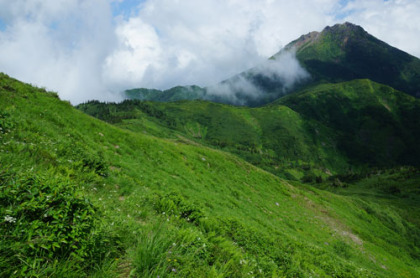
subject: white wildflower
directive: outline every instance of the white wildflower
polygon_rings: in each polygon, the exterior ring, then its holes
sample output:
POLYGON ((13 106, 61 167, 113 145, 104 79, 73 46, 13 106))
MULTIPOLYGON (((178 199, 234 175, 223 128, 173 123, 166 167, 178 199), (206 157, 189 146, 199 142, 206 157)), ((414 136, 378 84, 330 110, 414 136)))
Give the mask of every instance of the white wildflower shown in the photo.
POLYGON ((6 216, 5 216, 4 220, 5 222, 14 223, 16 222, 16 218, 8 215, 6 216))

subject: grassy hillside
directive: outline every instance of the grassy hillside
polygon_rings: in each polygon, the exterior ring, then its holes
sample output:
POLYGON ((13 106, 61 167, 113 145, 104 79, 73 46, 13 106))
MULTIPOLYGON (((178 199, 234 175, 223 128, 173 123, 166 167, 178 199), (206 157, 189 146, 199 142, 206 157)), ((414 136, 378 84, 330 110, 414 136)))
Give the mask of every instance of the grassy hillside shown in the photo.
POLYGON ((91 102, 77 106, 84 112, 127 129, 137 132, 146 132, 160 137, 173 138, 185 137, 191 140, 237 154, 255 165, 282 176, 301 178, 306 170, 313 170, 321 174, 325 171, 347 170, 348 165, 345 159, 331 146, 336 145, 334 132, 313 121, 303 119, 299 114, 285 106, 266 107, 253 109, 238 107, 202 101, 166 103, 153 103, 134 101, 125 101, 118 104, 108 104, 97 102, 91 102))
POLYGON ((75 109, 68 103, 59 100, 56 95, 20 82, 0 74, 0 231, 3 236, 0 242, 0 276, 105 277, 326 277, 418 277, 420 273, 419 243, 420 227, 407 214, 414 203, 400 210, 401 201, 385 205, 373 199, 365 201, 357 196, 343 196, 296 183, 292 184, 252 165, 234 155, 209 148, 183 138, 164 139, 119 128, 86 115, 75 109))
POLYGON ((312 180, 316 178, 327 178, 329 174, 357 172, 368 167, 393 167, 399 165, 419 165, 420 149, 417 143, 420 127, 420 102, 414 98, 386 86, 367 80, 355 80, 350 82, 335 84, 323 84, 283 98, 268 106, 257 108, 238 107, 201 101, 184 101, 172 103, 154 103, 135 101, 125 101, 119 104, 91 102, 77 106, 84 112, 127 129, 137 132, 146 132, 160 137, 171 138, 186 137, 191 140, 237 154, 252 164, 285 178, 312 180))

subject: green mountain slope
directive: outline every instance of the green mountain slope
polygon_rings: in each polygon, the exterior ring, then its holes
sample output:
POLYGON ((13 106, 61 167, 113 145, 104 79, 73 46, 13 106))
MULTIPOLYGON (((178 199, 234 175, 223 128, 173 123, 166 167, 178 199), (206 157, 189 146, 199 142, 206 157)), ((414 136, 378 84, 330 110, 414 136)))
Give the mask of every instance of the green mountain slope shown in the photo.
POLYGON ((366 167, 391 167, 399 165, 419 165, 420 149, 417 143, 420 127, 420 104, 419 100, 386 86, 367 80, 355 80, 349 82, 334 84, 325 84, 306 89, 301 92, 287 96, 268 106, 257 108, 238 107, 201 101, 166 103, 148 103, 136 101, 126 101, 119 104, 108 104, 95 102, 79 105, 78 108, 91 115, 137 132, 148 132, 155 135, 170 138, 181 136, 237 154, 253 164, 283 177, 300 179, 312 176, 328 177, 328 173, 341 173, 356 171, 366 167))
MULTIPOLYGON (((418 277, 420 273, 419 242, 420 230, 401 207, 402 199, 393 205, 362 199, 355 195, 343 196, 279 179, 231 154, 209 148, 185 139, 165 139, 121 129, 83 114, 51 93, 27 85, 1 74, 0 79, 0 229, 3 236, 0 242, 0 276, 116 277, 121 276, 148 277, 310 277, 418 277)), ((413 175, 413 182, 420 177, 413 175)))
POLYGON ((349 158, 357 163, 363 162, 372 166, 407 165, 419 165, 420 149, 416 143, 420 135, 420 101, 394 89, 368 80, 356 80, 348 82, 335 84, 323 84, 283 98, 277 101, 278 104, 286 105, 303 116, 315 120, 336 131, 338 136, 337 143, 337 148, 343 151, 349 158))
POLYGON ((391 46, 367 33, 362 27, 349 23, 344 23, 325 28, 321 33, 313 32, 303 36, 287 45, 285 49, 295 48, 297 58, 310 73, 314 82, 336 82, 347 81, 359 78, 367 78, 380 83, 385 84, 414 96, 420 97, 420 59, 417 58, 391 46))

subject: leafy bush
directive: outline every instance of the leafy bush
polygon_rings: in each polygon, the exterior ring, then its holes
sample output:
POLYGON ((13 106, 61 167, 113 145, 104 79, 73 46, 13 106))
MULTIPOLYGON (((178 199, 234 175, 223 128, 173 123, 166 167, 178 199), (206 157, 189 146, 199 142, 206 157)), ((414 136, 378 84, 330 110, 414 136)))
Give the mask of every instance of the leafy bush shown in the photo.
POLYGON ((13 125, 9 118, 10 116, 10 114, 6 112, 0 111, 0 134, 4 134, 10 131, 10 130, 13 126, 13 125))
POLYGON ((12 275, 29 276, 38 276, 40 271, 46 264, 53 265, 69 257, 80 264, 73 265, 74 268, 81 268, 85 260, 92 256, 95 250, 92 245, 97 245, 94 232, 96 220, 96 209, 89 200, 79 194, 77 186, 57 179, 34 175, 24 175, 18 176, 4 171, 0 176, 0 232, 2 236, 0 247, 0 276, 4 277, 12 275))
POLYGON ((95 172, 96 174, 100 176, 105 177, 108 175, 108 166, 103 157, 101 153, 95 154, 90 154, 86 153, 82 159, 82 168, 87 170, 91 170, 95 172))
POLYGON ((155 207, 158 212, 163 213, 169 213, 177 215, 181 218, 183 218, 190 222, 199 222, 204 215, 202 209, 198 206, 186 200, 184 197, 177 193, 169 193, 162 197, 157 197, 158 200, 155 203, 155 207))
POLYGON ((73 167, 84 172, 93 172, 98 175, 102 177, 108 176, 108 172, 109 166, 104 157, 102 152, 93 152, 78 142, 70 141, 68 142, 61 142, 58 146, 57 153, 59 157, 66 157, 68 162, 72 163, 73 167))

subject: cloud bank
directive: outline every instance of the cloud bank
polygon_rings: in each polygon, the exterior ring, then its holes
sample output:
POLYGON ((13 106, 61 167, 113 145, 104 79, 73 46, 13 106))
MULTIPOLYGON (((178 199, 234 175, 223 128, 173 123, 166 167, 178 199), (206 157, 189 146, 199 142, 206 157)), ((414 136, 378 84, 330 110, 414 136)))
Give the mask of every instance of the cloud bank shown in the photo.
POLYGON ((121 90, 136 87, 166 89, 178 85, 192 85, 209 86, 262 63, 286 44, 304 34, 338 22, 350 21, 363 26, 367 31, 391 44, 420 57, 420 2, 405 0, 366 0, 342 1, 338 0, 290 1, 260 0, 145 0, 136 2, 132 0, 0 0, 0 70, 23 81, 57 91, 62 99, 66 99, 75 104, 91 99, 110 100, 119 100, 121 90))
POLYGON ((271 97, 267 95, 266 88, 260 87, 256 78, 265 80, 264 84, 271 83, 275 83, 276 88, 275 97, 289 93, 294 87, 298 83, 307 79, 310 77, 309 73, 301 66, 295 55, 295 50, 290 50, 286 51, 282 51, 274 58, 266 61, 252 68, 252 69, 220 83, 207 87, 207 98, 211 99, 215 97, 224 99, 230 103, 238 105, 245 105, 251 102, 260 100, 265 97, 271 97))

